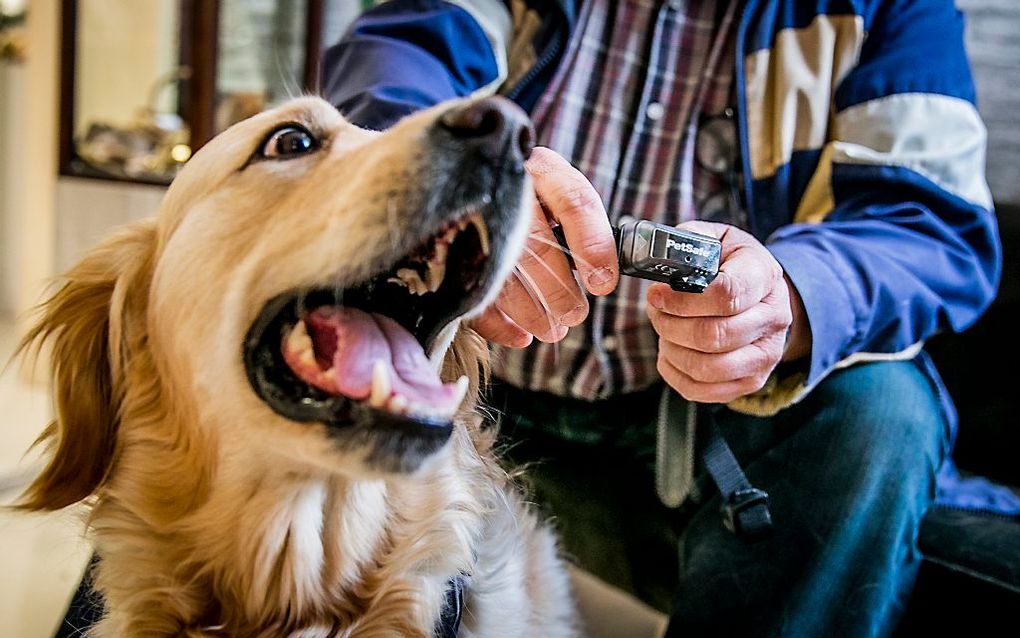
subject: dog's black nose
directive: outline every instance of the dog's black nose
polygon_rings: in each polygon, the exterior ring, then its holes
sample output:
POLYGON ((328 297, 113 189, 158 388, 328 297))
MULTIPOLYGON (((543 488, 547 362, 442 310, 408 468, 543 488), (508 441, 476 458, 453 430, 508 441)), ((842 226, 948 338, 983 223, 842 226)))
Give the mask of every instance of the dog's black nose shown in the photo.
POLYGON ((495 96, 478 100, 452 108, 441 115, 438 124, 455 138, 465 142, 489 159, 511 158, 523 161, 529 157, 534 145, 535 134, 529 119, 522 109, 506 98, 495 96))

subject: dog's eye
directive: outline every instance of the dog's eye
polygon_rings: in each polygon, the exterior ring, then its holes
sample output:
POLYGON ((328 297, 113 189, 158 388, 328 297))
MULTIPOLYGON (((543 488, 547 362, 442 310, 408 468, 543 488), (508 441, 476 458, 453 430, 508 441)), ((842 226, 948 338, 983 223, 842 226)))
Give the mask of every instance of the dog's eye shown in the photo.
POLYGON ((290 159, 316 150, 319 146, 319 142, 312 134, 302 127, 295 125, 288 125, 275 130, 267 139, 260 152, 261 156, 268 159, 290 159))

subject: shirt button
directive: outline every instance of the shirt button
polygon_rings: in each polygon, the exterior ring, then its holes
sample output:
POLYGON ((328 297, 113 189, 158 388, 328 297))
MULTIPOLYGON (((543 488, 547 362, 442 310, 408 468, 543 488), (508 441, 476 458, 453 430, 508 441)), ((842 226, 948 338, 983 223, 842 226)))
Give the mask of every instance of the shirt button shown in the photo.
POLYGON ((617 337, 611 335, 603 338, 602 342, 602 346, 605 351, 615 351, 618 345, 617 337))
POLYGON ((647 118, 653 121, 657 121, 662 118, 665 112, 664 106, 660 103, 656 102, 651 102, 646 108, 646 114, 647 118))

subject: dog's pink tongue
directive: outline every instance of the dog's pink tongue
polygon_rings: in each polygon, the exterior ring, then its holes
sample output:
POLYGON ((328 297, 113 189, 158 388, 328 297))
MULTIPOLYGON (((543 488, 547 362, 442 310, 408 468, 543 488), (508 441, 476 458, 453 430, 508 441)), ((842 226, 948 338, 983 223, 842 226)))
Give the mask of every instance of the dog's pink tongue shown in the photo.
MULTIPOLYGON (((385 399, 404 397, 408 411, 449 413, 457 406, 452 403, 460 401, 455 384, 443 384, 437 372, 426 356, 422 347, 412 335, 395 321, 386 316, 350 308, 325 306, 310 312, 305 321, 320 366, 320 374, 304 374, 298 369, 294 369, 304 380, 326 391, 360 400, 368 399, 372 394, 376 363, 380 361, 389 381, 385 399), (332 370, 322 375, 321 370, 332 363, 332 370)), ((401 407, 403 399, 398 399, 397 407, 401 407)))

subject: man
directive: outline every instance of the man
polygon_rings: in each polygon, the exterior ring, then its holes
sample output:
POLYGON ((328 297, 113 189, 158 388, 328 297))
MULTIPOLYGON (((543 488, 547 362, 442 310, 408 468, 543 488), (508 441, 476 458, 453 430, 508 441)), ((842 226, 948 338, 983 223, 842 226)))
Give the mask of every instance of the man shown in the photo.
POLYGON ((939 330, 962 330, 974 322, 995 296, 1001 263, 995 220, 983 174, 985 130, 974 106, 974 90, 962 41, 962 19, 950 0, 837 2, 818 0, 561 0, 557 2, 480 0, 391 0, 365 13, 323 59, 324 93, 352 122, 382 129, 408 113, 452 97, 499 92, 517 102, 534 117, 539 145, 528 164, 537 198, 532 242, 520 266, 528 276, 510 281, 495 304, 472 325, 496 347, 497 404, 524 457, 548 457, 541 496, 561 520, 567 546, 589 568, 656 601, 650 582, 669 569, 671 524, 679 533, 679 579, 668 635, 872 636, 889 634, 903 609, 919 565, 917 526, 934 499, 956 425, 953 408, 921 344, 939 330), (720 276, 701 296, 674 292, 667 286, 619 276, 610 225, 627 215, 715 235, 724 245, 720 276), (752 543, 727 530, 702 463, 691 462, 704 436, 706 410, 688 402, 727 405, 714 418, 754 485, 770 493, 774 535, 752 543), (550 222, 561 224, 578 268, 577 282, 551 241, 550 222), (615 537, 631 566, 606 560, 615 537), (681 508, 673 513, 652 500, 653 488, 664 503, 681 508))

